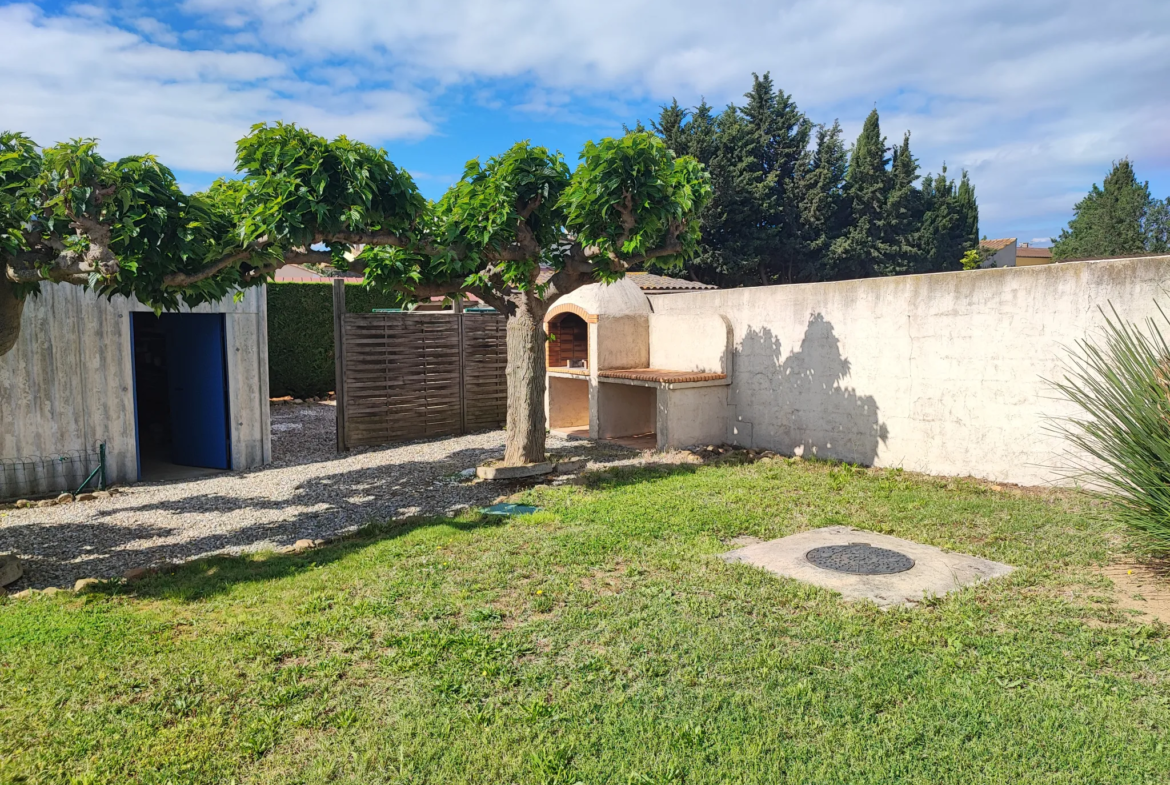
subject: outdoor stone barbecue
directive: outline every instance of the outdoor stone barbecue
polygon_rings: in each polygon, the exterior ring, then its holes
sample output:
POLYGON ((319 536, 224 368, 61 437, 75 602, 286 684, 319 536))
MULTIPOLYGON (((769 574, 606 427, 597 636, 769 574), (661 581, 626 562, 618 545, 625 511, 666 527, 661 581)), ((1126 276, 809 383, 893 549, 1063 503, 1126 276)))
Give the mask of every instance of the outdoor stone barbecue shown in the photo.
POLYGON ((550 429, 569 435, 600 439, 644 436, 659 450, 703 443, 721 443, 727 440, 727 396, 732 360, 730 324, 718 313, 682 317, 654 313, 652 302, 633 281, 624 279, 612 284, 596 284, 579 289, 556 302, 546 315, 548 379, 546 405, 550 429))

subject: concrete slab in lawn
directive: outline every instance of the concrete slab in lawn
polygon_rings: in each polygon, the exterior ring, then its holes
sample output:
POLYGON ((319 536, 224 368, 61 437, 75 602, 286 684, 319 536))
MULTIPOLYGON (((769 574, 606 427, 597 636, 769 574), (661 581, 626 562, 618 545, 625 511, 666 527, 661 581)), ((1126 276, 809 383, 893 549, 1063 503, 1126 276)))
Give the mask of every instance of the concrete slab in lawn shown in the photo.
POLYGON ((840 592, 845 600, 869 599, 884 609, 899 605, 914 605, 929 596, 942 596, 961 587, 1011 573, 1015 567, 968 555, 947 552, 937 548, 890 536, 841 526, 818 529, 744 547, 722 555, 724 561, 754 565, 780 576, 788 577, 840 592), (804 555, 815 547, 862 543, 899 552, 914 560, 914 566, 903 572, 881 575, 858 575, 821 568, 808 561, 804 555))

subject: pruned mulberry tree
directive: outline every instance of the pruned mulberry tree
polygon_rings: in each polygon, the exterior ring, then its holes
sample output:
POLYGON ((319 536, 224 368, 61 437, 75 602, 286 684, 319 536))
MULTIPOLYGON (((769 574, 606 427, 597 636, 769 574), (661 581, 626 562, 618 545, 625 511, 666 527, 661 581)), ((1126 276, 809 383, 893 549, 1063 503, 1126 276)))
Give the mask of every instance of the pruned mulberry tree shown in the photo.
POLYGON ((85 285, 102 295, 126 294, 163 311, 216 300, 265 281, 287 263, 362 267, 367 284, 398 296, 403 304, 436 296, 475 295, 507 316, 508 412, 505 464, 514 465, 543 460, 545 451, 543 317, 555 300, 587 283, 615 281, 637 265, 671 266, 695 252, 700 232, 695 217, 712 193, 703 167, 691 157, 675 157, 658 138, 641 132, 587 144, 573 173, 559 154, 524 142, 485 163, 469 162, 462 178, 435 204, 423 199, 411 177, 388 160, 385 151, 342 137, 329 141, 293 125, 257 125, 237 146, 238 179, 219 180, 205 193, 183 194, 170 171, 150 155, 107 161, 98 154, 94 140, 79 140, 42 149, 21 134, 0 133, 0 355, 8 352, 18 339, 23 301, 45 283, 85 285), (547 281, 538 280, 542 265, 553 270, 547 281))

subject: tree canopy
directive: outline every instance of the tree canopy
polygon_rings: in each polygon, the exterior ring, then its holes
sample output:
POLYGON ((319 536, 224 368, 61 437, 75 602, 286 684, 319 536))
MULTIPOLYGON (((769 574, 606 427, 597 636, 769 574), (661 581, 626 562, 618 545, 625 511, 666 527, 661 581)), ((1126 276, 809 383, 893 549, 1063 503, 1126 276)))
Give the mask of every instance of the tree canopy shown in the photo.
POLYGON ((960 269, 963 255, 978 244, 978 209, 973 188, 965 171, 957 182, 948 178, 945 165, 939 175, 922 178, 906 133, 900 145, 887 145, 876 109, 870 113, 852 150, 845 149, 840 124, 815 125, 767 75, 755 76, 742 106, 730 105, 718 113, 704 102, 690 111, 673 101, 650 126, 675 152, 694 157, 709 168, 715 194, 701 216, 701 242, 686 268, 694 278, 726 286, 814 281, 960 269))
POLYGON ((556 282, 563 294, 570 277, 613 279, 631 264, 653 261, 667 267, 695 249, 699 229, 688 219, 710 196, 708 180, 697 160, 676 157, 650 133, 588 144, 573 174, 559 154, 523 142, 485 163, 470 161, 462 177, 437 204, 425 201, 409 174, 395 166, 382 150, 342 137, 329 141, 293 124, 259 124, 238 144, 236 164, 241 178, 216 181, 206 192, 188 195, 180 190, 172 172, 151 155, 109 161, 99 156, 95 140, 78 140, 43 148, 17 132, 0 134, 0 254, 7 280, 25 294, 44 281, 83 284, 105 295, 122 294, 163 309, 220 299, 236 289, 258 284, 284 264, 304 262, 350 265, 345 255, 358 245, 368 248, 360 257, 372 285, 399 292, 405 300, 463 291, 483 292, 509 310, 507 297, 535 288, 539 263, 574 273, 556 282))
POLYGON ((1170 250, 1170 197, 1164 200, 1155 199, 1150 192, 1148 182, 1139 182, 1131 162, 1125 159, 1115 163, 1101 185, 1094 184, 1089 192, 1074 208, 1074 217, 1053 244, 1053 257, 1059 259, 1105 257, 1145 253, 1161 253, 1170 250))
POLYGON ((257 124, 237 146, 237 179, 218 180, 205 193, 183 194, 172 172, 150 155, 109 161, 99 156, 95 140, 82 139, 43 148, 17 132, 0 134, 0 355, 11 349, 18 335, 23 299, 45 282, 80 284, 107 296, 128 295, 163 311, 212 301, 263 282, 281 266, 295 262, 349 266, 355 251, 368 283, 407 301, 471 292, 509 317, 509 427, 507 460, 514 463, 543 459, 543 314, 557 298, 587 283, 616 280, 634 265, 671 267, 697 250, 701 233, 694 219, 711 197, 711 184, 703 167, 694 157, 678 157, 653 133, 637 133, 586 145, 572 173, 560 154, 524 141, 485 163, 470 161, 461 179, 435 204, 423 199, 410 175, 393 164, 383 150, 342 137, 329 141, 293 124, 257 124), (548 280, 539 279, 542 264, 553 271, 548 280))

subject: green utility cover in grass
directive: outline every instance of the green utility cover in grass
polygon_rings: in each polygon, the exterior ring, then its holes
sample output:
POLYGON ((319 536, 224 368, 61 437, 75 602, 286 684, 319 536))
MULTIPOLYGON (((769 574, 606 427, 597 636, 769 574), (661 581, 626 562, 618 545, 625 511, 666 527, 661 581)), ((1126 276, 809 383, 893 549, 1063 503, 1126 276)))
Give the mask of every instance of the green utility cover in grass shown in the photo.
POLYGON ((480 509, 482 513, 487 515, 510 516, 531 514, 541 509, 537 507, 517 504, 503 503, 480 509))

